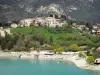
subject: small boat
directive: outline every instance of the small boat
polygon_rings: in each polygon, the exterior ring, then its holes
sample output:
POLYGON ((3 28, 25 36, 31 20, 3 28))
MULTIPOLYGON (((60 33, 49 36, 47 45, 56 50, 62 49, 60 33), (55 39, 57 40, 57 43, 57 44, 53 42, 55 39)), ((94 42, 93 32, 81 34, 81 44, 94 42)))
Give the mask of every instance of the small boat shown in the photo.
POLYGON ((45 55, 54 55, 54 53, 45 53, 45 55))
POLYGON ((17 56, 20 58, 21 58, 22 55, 17 56))

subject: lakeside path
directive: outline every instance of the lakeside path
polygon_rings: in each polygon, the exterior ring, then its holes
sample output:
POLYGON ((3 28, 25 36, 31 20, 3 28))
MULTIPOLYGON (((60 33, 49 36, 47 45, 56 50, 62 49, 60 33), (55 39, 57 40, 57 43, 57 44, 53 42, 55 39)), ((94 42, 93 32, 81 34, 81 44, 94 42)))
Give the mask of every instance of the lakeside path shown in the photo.
MULTIPOLYGON (((89 65, 84 58, 79 58, 78 55, 56 55, 50 56, 40 55, 39 59, 41 60, 42 59, 55 59, 53 60, 59 59, 63 59, 65 61, 70 61, 76 65, 78 67, 83 69, 94 70, 100 71, 100 65, 89 65)), ((24 54, 28 52, 22 53, 24 52, 13 52, 15 53, 7 52, 0 52, 0 58, 19 58, 17 57, 21 54, 24 54)), ((28 57, 23 57, 26 58, 28 57)), ((32 59, 31 56, 30 58, 32 59)))

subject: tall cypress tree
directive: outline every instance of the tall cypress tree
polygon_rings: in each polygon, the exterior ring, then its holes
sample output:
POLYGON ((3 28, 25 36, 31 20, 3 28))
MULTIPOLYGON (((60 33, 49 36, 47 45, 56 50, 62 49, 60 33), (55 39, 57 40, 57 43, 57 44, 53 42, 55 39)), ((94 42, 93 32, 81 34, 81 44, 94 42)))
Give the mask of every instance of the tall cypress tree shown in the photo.
POLYGON ((53 38, 54 37, 50 36, 50 42, 53 43, 53 38))

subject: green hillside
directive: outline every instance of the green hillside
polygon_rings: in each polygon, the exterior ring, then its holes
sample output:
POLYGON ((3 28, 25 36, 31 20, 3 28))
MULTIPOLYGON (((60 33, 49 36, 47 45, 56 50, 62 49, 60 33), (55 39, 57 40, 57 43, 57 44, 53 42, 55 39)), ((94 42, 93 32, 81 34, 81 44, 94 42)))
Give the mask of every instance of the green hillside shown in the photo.
POLYGON ((81 31, 77 30, 73 30, 72 33, 66 33, 68 32, 65 33, 61 32, 57 33, 56 34, 55 29, 52 28, 50 29, 49 30, 43 27, 25 27, 21 28, 15 28, 11 29, 11 33, 16 33, 29 34, 41 34, 45 36, 47 40, 48 39, 49 39, 51 35, 54 39, 54 41, 58 38, 63 37, 67 37, 65 38, 70 37, 81 36, 81 34, 79 32, 81 31), (55 32, 50 32, 53 31, 55 32))

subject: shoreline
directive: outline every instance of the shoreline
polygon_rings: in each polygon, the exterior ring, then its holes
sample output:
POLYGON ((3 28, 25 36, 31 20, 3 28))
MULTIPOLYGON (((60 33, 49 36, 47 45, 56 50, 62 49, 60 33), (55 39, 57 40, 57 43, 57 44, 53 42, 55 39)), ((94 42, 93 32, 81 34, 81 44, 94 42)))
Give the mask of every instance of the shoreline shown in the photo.
MULTIPOLYGON (((56 55, 58 54, 50 56, 48 55, 49 56, 45 55, 40 55, 39 57, 40 61, 42 59, 52 59, 56 60, 57 59, 61 59, 65 61, 70 61, 76 65, 76 66, 80 68, 89 70, 100 71, 100 65, 90 65, 86 62, 85 58, 79 58, 78 55, 56 55)), ((19 55, 21 54, 25 55, 23 54, 27 53, 29 52, 12 52, 14 53, 8 52, 0 52, 0 59, 3 58, 19 58, 19 55)), ((29 57, 24 56, 20 59, 32 59, 35 58, 31 56, 29 57)))
POLYGON ((91 65, 86 62, 85 58, 80 58, 77 56, 74 56, 70 57, 66 58, 68 59, 64 58, 65 61, 69 61, 73 62, 76 66, 82 69, 91 70, 96 71, 100 71, 100 65, 91 65))

